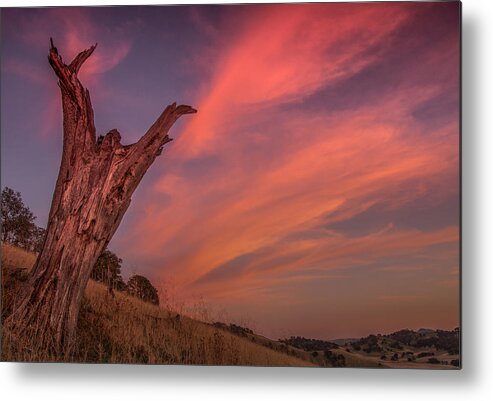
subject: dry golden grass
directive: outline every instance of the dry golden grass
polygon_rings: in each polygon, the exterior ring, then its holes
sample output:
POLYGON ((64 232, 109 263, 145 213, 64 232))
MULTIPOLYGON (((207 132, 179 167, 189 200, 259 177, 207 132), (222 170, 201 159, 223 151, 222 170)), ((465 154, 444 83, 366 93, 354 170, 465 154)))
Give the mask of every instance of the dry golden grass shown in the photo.
POLYGON ((12 269, 19 268, 25 268, 30 269, 35 262, 36 258, 36 254, 24 250, 11 245, 2 243, 1 248, 1 265, 12 269))
POLYGON ((204 323, 165 310, 118 292, 113 299, 104 286, 91 280, 86 291, 87 297, 81 311, 79 335, 79 359, 94 362, 127 363, 151 363, 214 365, 298 366, 313 366, 310 362, 280 353, 204 323))
MULTIPOLYGON (((315 366, 309 360, 295 357, 271 349, 207 324, 144 302, 120 292, 115 291, 114 296, 109 293, 107 287, 91 280, 86 288, 86 296, 81 306, 78 329, 77 351, 72 355, 61 358, 31 351, 4 332, 2 340, 2 359, 13 361, 59 361, 105 363, 185 364, 204 365, 302 366, 315 366)), ((12 269, 20 267, 31 268, 36 256, 8 245, 2 245, 2 312, 4 319, 10 312, 12 303, 19 292, 26 274, 12 274, 12 269)))
POLYGON ((1 246, 1 264, 2 278, 1 282, 2 296, 2 320, 11 313, 14 300, 16 299, 21 289, 23 280, 27 277, 27 272, 31 269, 35 262, 36 258, 35 254, 21 249, 11 245, 2 243, 1 246))

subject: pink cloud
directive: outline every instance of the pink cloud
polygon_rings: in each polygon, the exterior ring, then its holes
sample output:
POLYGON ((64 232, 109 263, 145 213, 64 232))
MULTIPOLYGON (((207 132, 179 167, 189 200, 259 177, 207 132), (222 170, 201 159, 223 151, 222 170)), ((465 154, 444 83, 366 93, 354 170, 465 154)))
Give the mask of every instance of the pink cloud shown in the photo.
POLYGON ((348 14, 345 6, 332 6, 330 10, 322 5, 291 5, 283 8, 265 7, 245 24, 244 31, 217 60, 216 72, 202 99, 197 102, 201 112, 194 120, 190 121, 175 146, 175 153, 194 155, 201 151, 214 152, 217 147, 215 140, 222 127, 232 118, 237 122, 245 114, 251 117, 252 108, 266 108, 276 102, 285 102, 303 98, 318 89, 357 72, 377 58, 379 54, 369 55, 364 53, 367 48, 380 41, 408 17, 409 13, 404 9, 386 5, 378 7, 353 7, 354 12, 348 14), (349 38, 341 46, 340 37, 349 38))
POLYGON ((86 78, 109 71, 121 62, 127 55, 131 47, 131 39, 106 34, 107 27, 98 25, 92 20, 89 9, 81 7, 55 8, 38 13, 25 13, 17 15, 17 22, 19 26, 18 33, 19 38, 26 44, 39 51, 47 51, 49 47, 49 37, 53 38, 55 44, 64 58, 66 63, 70 62, 78 53, 99 41, 99 48, 87 62, 81 72, 86 78))
POLYGON ((31 52, 40 54, 39 63, 35 64, 20 58, 6 58, 1 61, 5 72, 12 73, 40 85, 46 86, 46 98, 43 112, 39 113, 40 119, 40 136, 46 138, 59 133, 60 114, 58 110, 60 101, 58 92, 55 88, 56 77, 51 73, 43 55, 47 55, 51 37, 67 65, 80 52, 99 41, 97 49, 80 70, 79 76, 84 85, 89 88, 94 100, 104 97, 108 98, 112 95, 112 91, 104 85, 101 76, 114 68, 126 58, 132 46, 132 42, 126 35, 107 35, 107 27, 98 25, 92 19, 90 9, 78 7, 71 8, 57 8, 12 14, 10 23, 16 23, 18 28, 14 31, 18 38, 31 52))

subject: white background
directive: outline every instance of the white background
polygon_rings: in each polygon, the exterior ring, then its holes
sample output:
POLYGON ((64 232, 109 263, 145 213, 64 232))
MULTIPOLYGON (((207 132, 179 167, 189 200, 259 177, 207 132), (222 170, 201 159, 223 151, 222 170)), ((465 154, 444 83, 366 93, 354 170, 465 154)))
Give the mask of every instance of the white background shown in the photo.
MULTIPOLYGON (((0 363, 0 398, 7 400, 27 399, 74 400, 151 400, 162 399, 181 400, 185 399, 208 400, 228 399, 232 401, 251 400, 343 400, 458 400, 493 399, 493 344, 492 307, 493 243, 489 228, 493 226, 493 155, 491 121, 493 117, 493 104, 489 100, 492 89, 493 59, 493 0, 463 0, 463 199, 463 370, 457 371, 279 368, 196 367, 77 365, 0 363)), ((67 4, 84 5, 101 4, 101 2, 23 1, 15 5, 58 5, 67 4)), ((104 4, 130 4, 136 2, 108 1, 104 4)), ((162 4, 167 2, 147 0, 145 4, 162 4)), ((12 1, 0 1, 1 6, 13 5, 12 1)))

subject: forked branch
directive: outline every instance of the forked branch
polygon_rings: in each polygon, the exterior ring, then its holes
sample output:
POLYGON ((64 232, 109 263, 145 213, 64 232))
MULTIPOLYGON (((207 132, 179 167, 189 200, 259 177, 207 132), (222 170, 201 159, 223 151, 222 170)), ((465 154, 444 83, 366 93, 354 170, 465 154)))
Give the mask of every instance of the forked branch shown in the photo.
POLYGON ((70 153, 74 159, 83 154, 88 156, 94 151, 95 137, 94 117, 90 98, 89 91, 85 89, 79 80, 77 74, 84 62, 88 59, 95 49, 96 44, 78 54, 68 66, 64 63, 60 54, 50 38, 50 49, 48 59, 55 73, 59 79, 58 83, 62 92, 62 97, 64 120, 64 146, 67 152, 63 151, 65 155, 70 153))
POLYGON ((78 54, 68 66, 63 61, 61 55, 59 55, 57 48, 54 46, 52 38, 50 38, 50 45, 51 45, 48 58, 49 62, 56 74, 62 84, 72 91, 81 91, 84 89, 77 77, 77 73, 84 62, 89 58, 96 48, 97 44, 94 45, 78 54))
POLYGON ((82 65, 91 55, 94 51, 97 46, 97 43, 85 50, 78 54, 70 64, 69 67, 76 75, 82 65))
POLYGON ((178 119, 183 115, 196 113, 197 111, 189 105, 181 105, 177 106, 175 102, 165 108, 154 124, 150 127, 146 133, 134 146, 135 151, 138 153, 155 153, 167 143, 172 140, 167 134, 169 130, 178 119))

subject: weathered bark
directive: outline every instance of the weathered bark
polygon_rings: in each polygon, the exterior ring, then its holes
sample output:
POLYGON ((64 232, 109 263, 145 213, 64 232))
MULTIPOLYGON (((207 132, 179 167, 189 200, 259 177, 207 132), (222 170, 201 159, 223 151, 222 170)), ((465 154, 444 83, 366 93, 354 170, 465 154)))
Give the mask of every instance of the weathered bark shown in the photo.
POLYGON ((30 347, 48 350, 59 355, 68 355, 73 348, 80 303, 92 269, 98 257, 110 240, 118 227, 130 203, 132 195, 145 173, 166 144, 172 140, 166 134, 180 116, 197 112, 192 107, 175 103, 168 106, 138 142, 127 146, 121 145, 119 132, 115 129, 97 139, 89 92, 79 81, 77 74, 83 63, 91 56, 96 46, 81 52, 69 65, 65 65, 52 41, 48 59, 59 80, 63 110, 63 154, 52 202, 44 245, 31 272, 26 289, 13 313, 4 323, 11 336, 21 336, 30 341, 30 347))

